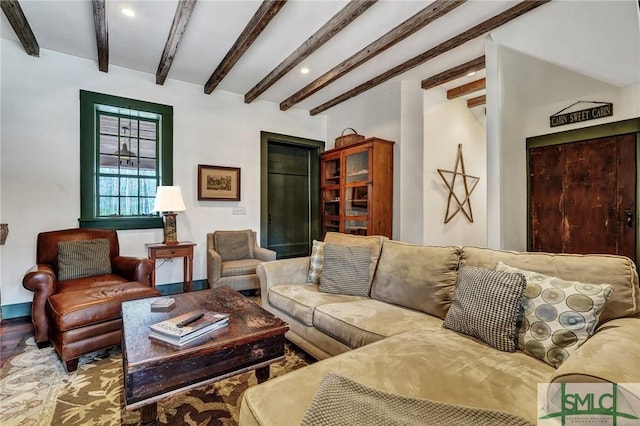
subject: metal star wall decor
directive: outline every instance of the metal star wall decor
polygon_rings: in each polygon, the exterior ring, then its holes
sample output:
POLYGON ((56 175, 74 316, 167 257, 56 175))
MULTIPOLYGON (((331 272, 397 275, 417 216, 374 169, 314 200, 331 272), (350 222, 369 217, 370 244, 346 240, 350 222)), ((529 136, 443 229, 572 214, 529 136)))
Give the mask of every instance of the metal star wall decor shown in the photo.
POLYGON ((462 144, 458 144, 458 153, 454 169, 453 171, 437 169, 439 174, 449 191, 447 206, 444 222, 446 224, 454 218, 458 212, 462 212, 466 216, 469 221, 473 223, 473 215, 470 200, 470 195, 476 187, 480 178, 466 174, 465 169, 462 151, 462 144), (459 176, 462 180, 462 188, 464 191, 464 197, 456 195, 456 181, 459 176), (455 201, 456 205, 452 212, 452 201, 455 201), (450 176, 450 181, 444 175, 450 176))

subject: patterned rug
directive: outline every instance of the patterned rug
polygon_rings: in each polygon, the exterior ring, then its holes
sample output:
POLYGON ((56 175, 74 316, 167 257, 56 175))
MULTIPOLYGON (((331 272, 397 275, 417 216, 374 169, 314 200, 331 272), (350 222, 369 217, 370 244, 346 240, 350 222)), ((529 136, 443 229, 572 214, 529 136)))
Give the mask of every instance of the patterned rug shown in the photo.
MULTIPOLYGON (((0 371, 0 424, 4 426, 23 425, 136 425, 140 423, 139 410, 126 411, 123 402, 122 358, 120 348, 110 348, 81 357, 77 371, 67 374, 52 348, 37 349, 33 337, 29 337, 16 348, 15 354, 0 371)), ((158 403, 158 424, 179 425, 237 425, 241 395, 248 387, 257 384, 254 372, 248 372, 165 399, 158 403)), ((271 378, 313 363, 313 359, 293 345, 287 343, 285 347, 285 360, 271 365, 271 378)))

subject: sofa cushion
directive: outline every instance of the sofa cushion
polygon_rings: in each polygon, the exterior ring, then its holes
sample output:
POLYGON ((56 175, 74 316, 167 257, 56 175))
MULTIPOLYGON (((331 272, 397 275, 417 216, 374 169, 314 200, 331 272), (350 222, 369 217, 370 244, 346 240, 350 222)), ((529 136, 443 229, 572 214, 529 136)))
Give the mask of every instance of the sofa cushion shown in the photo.
POLYGON ((61 281, 107 274, 112 274, 111 263, 109 255, 110 251, 110 243, 108 239, 104 238, 97 239, 70 241, 60 241, 57 243, 58 255, 58 280, 61 281))
POLYGON ((62 332, 85 326, 121 318, 121 303, 125 301, 150 297, 159 296, 159 292, 155 289, 136 282, 129 282, 97 288, 91 288, 54 294, 48 299, 46 308, 52 322, 56 329, 62 332))
POLYGON ((278 285, 270 288, 267 295, 269 305, 283 312, 307 326, 313 326, 313 317, 316 306, 329 303, 348 302, 362 299, 362 297, 350 296, 324 293, 319 291, 319 286, 315 284, 302 284, 300 285, 278 285))
POLYGON ((364 236, 345 234, 334 232, 327 232, 324 238, 324 243, 346 246, 362 246, 371 248, 370 257, 370 282, 373 279, 384 241, 388 240, 388 238, 383 236, 364 236))
POLYGON ((370 260, 370 248, 359 246, 342 246, 330 244, 324 244, 323 265, 320 282, 320 291, 328 293, 349 295, 356 296, 369 296, 371 282, 369 278, 370 274, 369 264, 370 260))
POLYGON ((318 362, 306 367, 269 380, 246 391, 241 405, 240 424, 291 425, 300 423, 326 373, 334 372, 379 390, 411 397, 430 399, 447 403, 502 411, 523 417, 536 425, 538 419, 536 383, 548 383, 554 371, 553 367, 521 352, 508 353, 498 351, 465 335, 460 335, 444 328, 424 328, 393 336, 358 349, 318 362))
POLYGON ((324 304, 317 306, 313 318, 314 327, 342 342, 352 348, 356 348, 382 339, 386 337, 427 326, 437 328, 442 327, 442 320, 424 313, 370 299, 366 299, 345 303, 324 304))
POLYGON ((607 283, 613 286, 614 290, 600 317, 600 322, 605 322, 611 319, 625 317, 640 313, 640 288, 635 264, 627 257, 611 255, 593 255, 557 254, 503 251, 483 248, 463 247, 462 260, 470 265, 493 269, 500 260, 511 266, 563 279, 589 283, 607 283))
POLYGON ((417 245, 388 240, 383 243, 382 251, 371 289, 371 298, 425 312, 438 317, 444 319, 449 308, 456 283, 459 254, 459 247, 441 247, 417 245))
POLYGON ((452 303, 444 322, 444 327, 479 339, 499 350, 509 352, 515 351, 517 347, 516 332, 516 324, 521 305, 521 301, 526 285, 525 277, 521 274, 496 271, 466 265, 462 265, 459 270, 457 283, 452 303))
POLYGON ((316 284, 319 284, 322 271, 323 260, 324 242, 315 240, 313 240, 312 252, 310 258, 309 270, 308 277, 308 282, 316 284))
POLYGON ((255 274, 257 266, 263 262, 257 259, 240 259, 236 260, 229 261, 222 263, 221 272, 221 277, 225 277, 247 275, 255 274))
POLYGON ((249 258, 254 258, 253 249, 253 235, 251 230, 242 230, 240 231, 218 231, 214 232, 214 239, 215 249, 220 255, 223 262, 249 258))
POLYGON ((518 345, 519 349, 556 367, 572 354, 593 334, 598 323, 599 316, 613 291, 613 287, 607 284, 587 284, 565 280, 513 267, 499 262, 495 270, 511 273, 524 274, 527 284, 525 293, 522 299, 523 315, 518 332, 518 345))

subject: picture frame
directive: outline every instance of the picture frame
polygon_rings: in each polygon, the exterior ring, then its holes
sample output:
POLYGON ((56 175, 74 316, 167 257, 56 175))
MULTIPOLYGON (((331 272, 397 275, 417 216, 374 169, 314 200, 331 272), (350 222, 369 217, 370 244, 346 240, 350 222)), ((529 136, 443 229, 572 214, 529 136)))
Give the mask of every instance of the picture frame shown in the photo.
POLYGON ((240 201, 241 197, 241 169, 234 167, 217 166, 209 165, 198 165, 198 200, 229 201, 240 201))

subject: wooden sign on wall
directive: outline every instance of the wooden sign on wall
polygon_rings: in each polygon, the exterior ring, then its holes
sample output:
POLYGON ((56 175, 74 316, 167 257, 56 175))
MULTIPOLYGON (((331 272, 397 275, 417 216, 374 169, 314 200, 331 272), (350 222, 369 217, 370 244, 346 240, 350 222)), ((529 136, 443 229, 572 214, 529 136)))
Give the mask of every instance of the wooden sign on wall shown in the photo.
POLYGON ((613 115, 613 104, 604 102, 593 102, 579 101, 565 108, 557 113, 550 116, 550 127, 554 127, 576 123, 611 116, 613 115), (596 104, 598 105, 586 109, 564 113, 563 112, 579 103, 587 103, 596 104))

